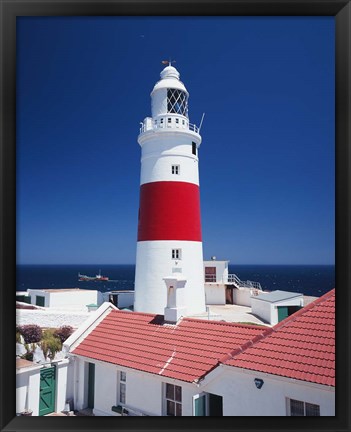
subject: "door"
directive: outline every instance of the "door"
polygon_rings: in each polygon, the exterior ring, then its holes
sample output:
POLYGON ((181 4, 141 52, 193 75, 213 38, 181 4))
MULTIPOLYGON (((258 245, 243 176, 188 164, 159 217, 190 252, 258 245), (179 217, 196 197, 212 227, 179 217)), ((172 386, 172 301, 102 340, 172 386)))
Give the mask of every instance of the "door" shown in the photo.
POLYGON ((45 368, 41 369, 40 374, 40 389, 39 412, 39 416, 43 416, 50 413, 54 412, 55 408, 56 372, 55 366, 51 366, 53 367, 45 368))
POLYGON ((230 286, 226 286, 226 304, 234 304, 233 299, 233 288, 230 286))
POLYGON ((218 395, 213 394, 209 394, 209 416, 223 416, 223 397, 218 395))
POLYGON ((203 393, 193 396, 193 416, 223 416, 223 400, 222 396, 217 395, 209 393, 203 393))
POLYGON ((286 306, 278 306, 278 322, 282 321, 283 320, 287 317, 288 317, 288 307, 286 306))
POLYGON ((206 405, 207 403, 206 398, 206 394, 200 394, 202 395, 197 395, 193 396, 193 415, 196 416, 206 416, 206 405))
POLYGON ((95 364, 91 363, 89 363, 88 376, 88 408, 93 409, 94 407, 94 403, 95 383, 95 364))
POLYGON ((43 296, 36 296, 36 305, 39 306, 43 306, 44 308, 45 304, 45 297, 43 296))

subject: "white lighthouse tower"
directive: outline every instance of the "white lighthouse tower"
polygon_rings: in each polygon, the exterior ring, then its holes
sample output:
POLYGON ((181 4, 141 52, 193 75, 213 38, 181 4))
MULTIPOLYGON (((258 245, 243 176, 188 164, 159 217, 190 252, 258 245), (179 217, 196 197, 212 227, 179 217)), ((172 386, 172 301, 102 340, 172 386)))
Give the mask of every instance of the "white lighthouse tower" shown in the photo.
POLYGON ((198 127, 189 123, 188 112, 188 93, 180 78, 179 72, 169 63, 160 74, 161 80, 157 82, 151 93, 151 103, 152 117, 147 117, 141 125, 138 141, 141 147, 141 174, 140 199, 136 263, 134 311, 164 314, 166 307, 178 307, 182 315, 190 315, 205 312, 204 278, 200 210, 198 159, 198 151, 201 141, 198 127), (182 305, 171 304, 170 293, 178 292, 179 287, 179 294, 171 297, 181 299, 182 305))

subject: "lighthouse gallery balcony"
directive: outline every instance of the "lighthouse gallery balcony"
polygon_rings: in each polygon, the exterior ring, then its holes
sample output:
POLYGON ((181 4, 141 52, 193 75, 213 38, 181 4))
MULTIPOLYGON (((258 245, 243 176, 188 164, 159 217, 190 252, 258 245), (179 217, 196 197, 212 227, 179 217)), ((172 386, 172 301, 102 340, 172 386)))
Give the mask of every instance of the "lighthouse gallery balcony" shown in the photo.
POLYGON ((143 122, 140 123, 140 134, 151 131, 163 131, 172 130, 189 131, 199 135, 199 128, 194 124, 189 123, 187 119, 178 115, 172 115, 168 114, 163 116, 159 116, 153 120, 151 117, 146 117, 143 122))

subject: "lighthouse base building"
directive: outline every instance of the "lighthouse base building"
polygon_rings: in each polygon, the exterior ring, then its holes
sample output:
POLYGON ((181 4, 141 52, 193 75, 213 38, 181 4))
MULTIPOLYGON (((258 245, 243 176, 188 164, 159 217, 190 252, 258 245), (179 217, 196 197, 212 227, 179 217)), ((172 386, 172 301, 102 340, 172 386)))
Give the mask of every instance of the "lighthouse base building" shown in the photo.
POLYGON ((72 379, 67 381, 66 398, 74 400, 74 410, 84 410, 98 416, 329 416, 335 416, 335 290, 332 290, 284 320, 272 328, 244 324, 184 318, 171 325, 160 315, 117 310, 111 303, 104 303, 85 324, 65 342, 64 347, 70 360, 72 379))

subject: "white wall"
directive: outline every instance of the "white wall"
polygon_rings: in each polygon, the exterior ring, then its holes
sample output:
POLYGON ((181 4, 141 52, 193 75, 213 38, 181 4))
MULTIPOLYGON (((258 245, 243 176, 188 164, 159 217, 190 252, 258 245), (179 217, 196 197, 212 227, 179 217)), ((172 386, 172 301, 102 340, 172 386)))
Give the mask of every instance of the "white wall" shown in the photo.
POLYGON ((18 325, 33 324, 39 325, 41 327, 45 327, 54 328, 59 327, 65 325, 69 325, 75 328, 78 327, 90 316, 88 312, 73 311, 69 312, 62 311, 38 310, 16 309, 16 322, 18 325))
POLYGON ((112 365, 97 363, 95 363, 95 385, 94 408, 94 415, 106 415, 111 416, 116 414, 111 410, 111 407, 117 405, 117 376, 116 367, 112 365))
POLYGON ((205 295, 206 305, 225 305, 226 303, 226 288, 224 284, 205 283, 205 295))
POLYGON ((62 412, 65 408, 66 400, 69 399, 67 392, 68 367, 73 367, 69 365, 69 360, 66 359, 54 364, 56 364, 56 393, 55 412, 62 412))
MULTIPOLYGON (((95 362, 95 403, 94 414, 102 416, 119 416, 112 411, 110 407, 118 405, 118 371, 126 371, 126 408, 142 412, 147 415, 160 416, 164 414, 164 383, 168 382, 182 387, 182 416, 193 416, 193 396, 204 392, 223 396, 223 416, 287 416, 287 397, 319 405, 322 416, 335 415, 335 393, 333 388, 284 378, 226 366, 222 366, 214 371, 212 377, 205 379, 200 386, 146 373, 99 362, 95 362), (262 378, 264 382, 262 389, 257 389, 254 382, 254 378, 262 378)), ((80 400, 87 385, 80 381, 80 400)), ((78 360, 83 364, 83 360, 78 360)))
POLYGON ((98 304, 98 291, 94 290, 87 290, 85 291, 64 291, 60 292, 50 293, 50 307, 70 309, 81 309, 85 311, 87 310, 86 305, 91 304, 98 304))
POLYGON ((249 288, 238 289, 233 287, 233 303, 242 306, 246 306, 250 307, 251 305, 251 289, 249 288))
MULTIPOLYGON (((196 385, 175 380, 152 374, 145 373, 138 371, 92 360, 88 361, 95 363, 95 387, 94 414, 98 416, 118 416, 120 415, 111 410, 112 406, 118 406, 118 374, 120 370, 126 372, 126 401, 125 408, 149 415, 154 416, 160 416, 163 414, 164 394, 163 396, 164 387, 163 383, 167 382, 182 386, 183 416, 192 415, 192 396, 198 393, 198 388, 196 385)), ((78 372, 79 390, 75 398, 75 405, 80 409, 85 408, 87 404, 86 394, 84 397, 84 392, 87 393, 87 376, 84 383, 82 379, 83 374, 81 372, 84 368, 87 369, 88 360, 77 358, 76 362, 80 363, 80 374, 78 372)))
POLYGON ((32 369, 28 368, 20 369, 16 371, 16 413, 20 413, 26 409, 31 409, 33 412, 33 416, 39 416, 39 402, 40 380, 40 367, 32 369))
POLYGON ((306 383, 295 380, 277 377, 257 372, 244 370, 226 366, 221 366, 223 373, 218 375, 215 379, 202 387, 203 391, 216 394, 223 396, 223 416, 287 416, 287 398, 289 398, 320 405, 320 410, 321 416, 331 416, 335 415, 335 393, 334 389, 329 387, 306 383), (257 389, 254 382, 255 377, 263 379, 264 383, 261 389, 257 389))

